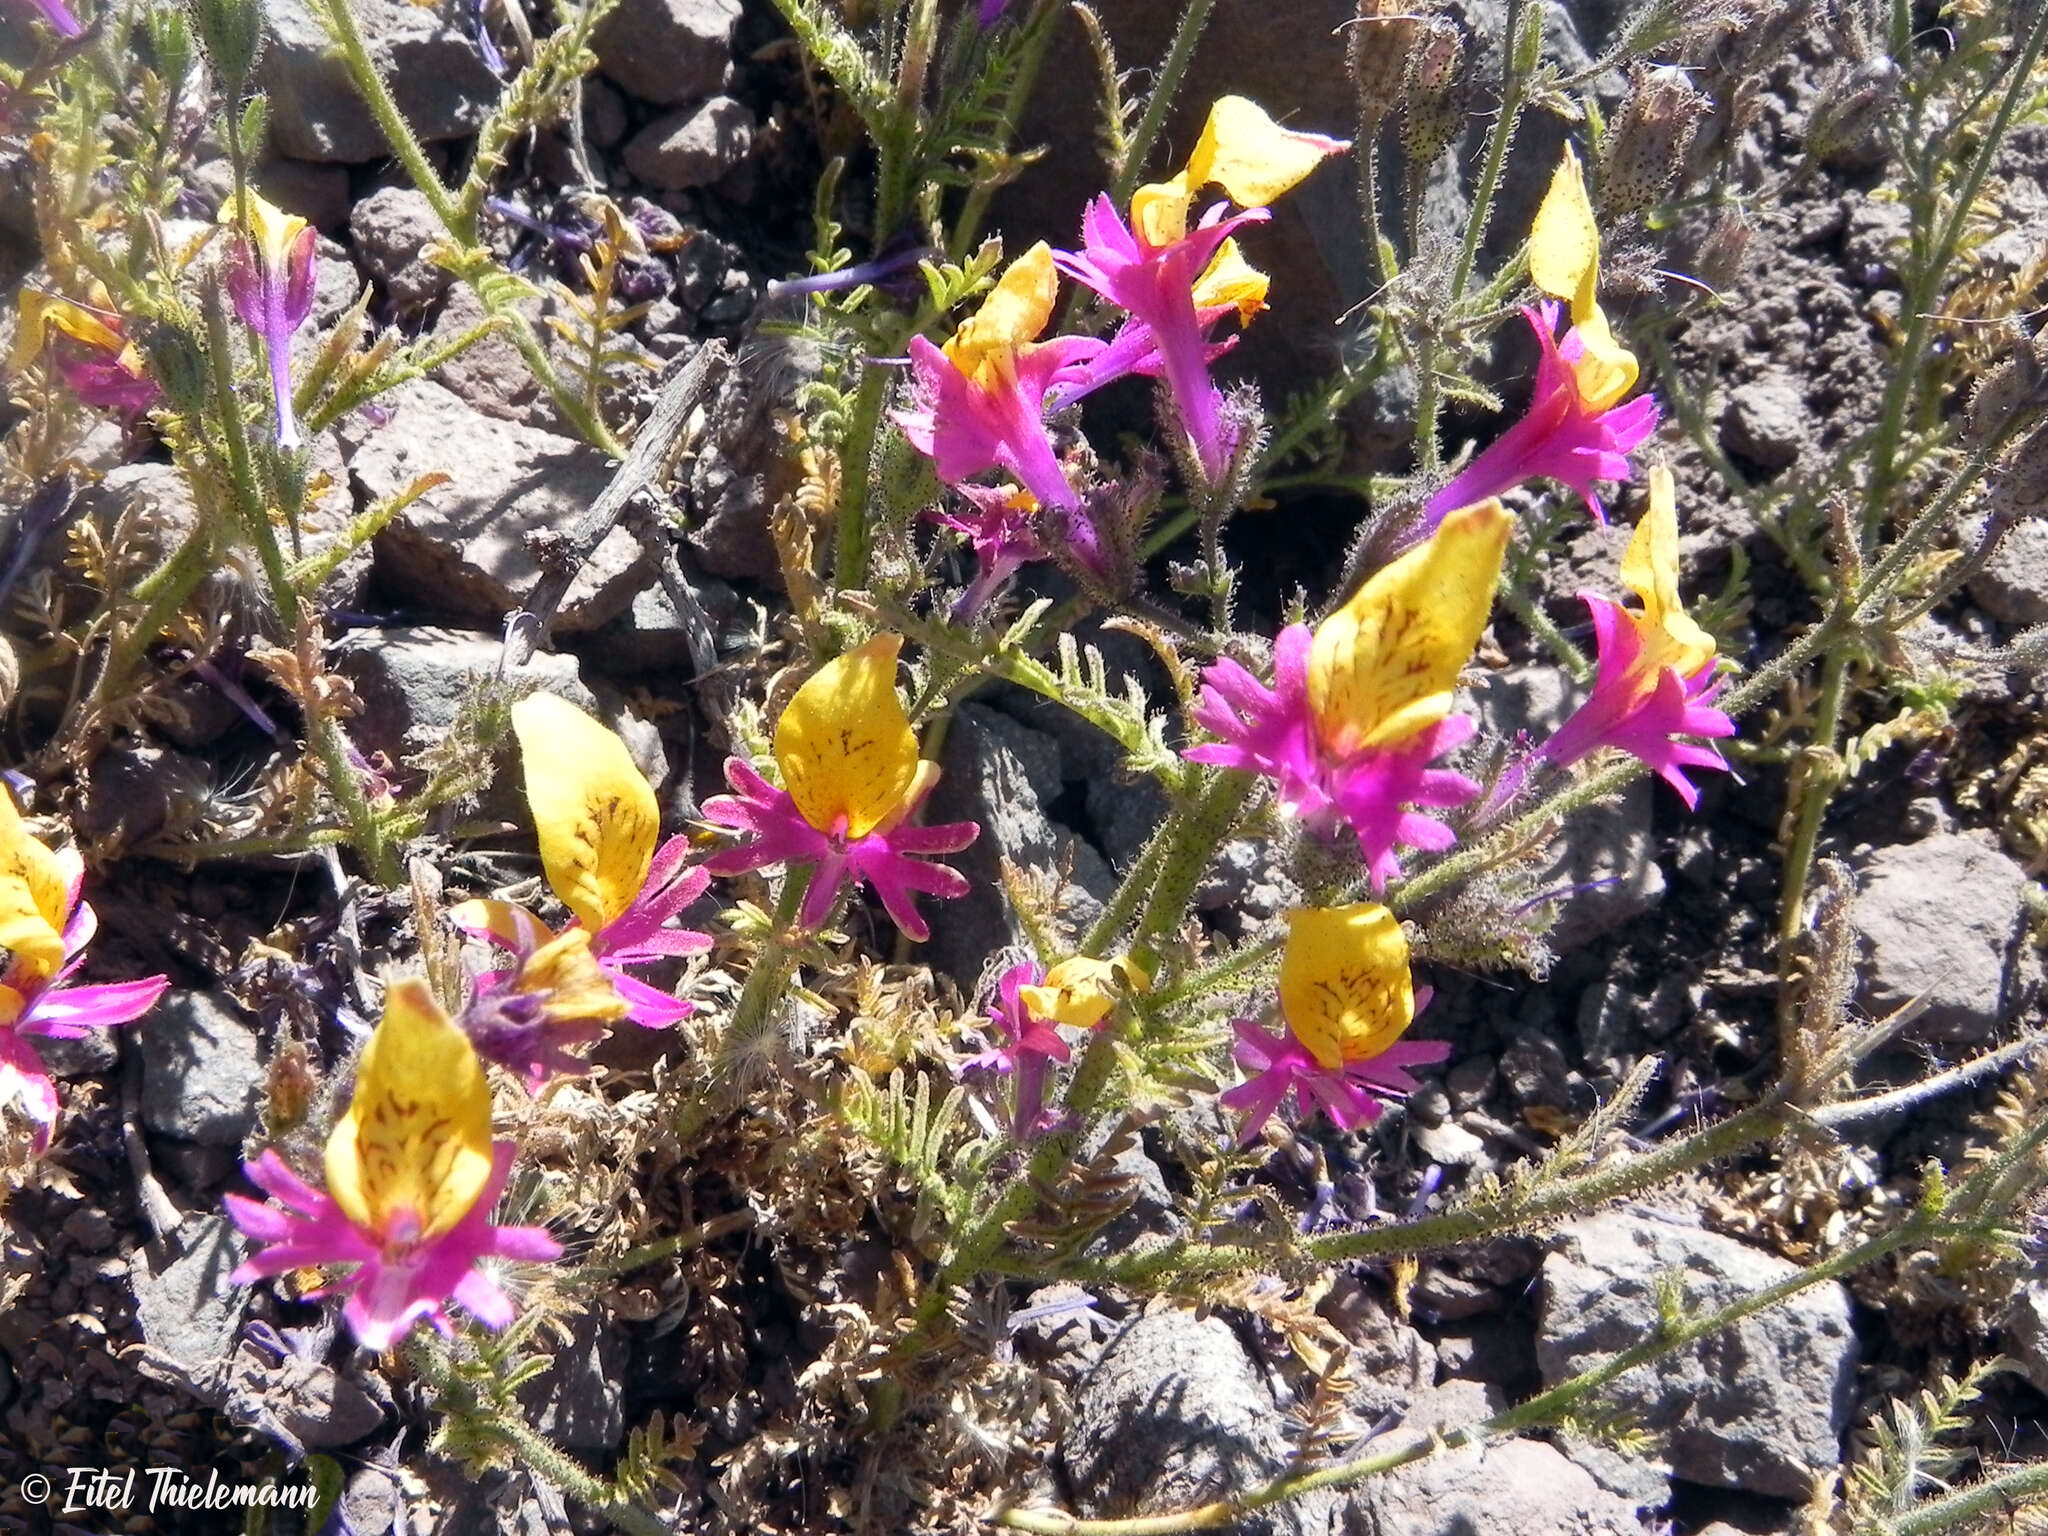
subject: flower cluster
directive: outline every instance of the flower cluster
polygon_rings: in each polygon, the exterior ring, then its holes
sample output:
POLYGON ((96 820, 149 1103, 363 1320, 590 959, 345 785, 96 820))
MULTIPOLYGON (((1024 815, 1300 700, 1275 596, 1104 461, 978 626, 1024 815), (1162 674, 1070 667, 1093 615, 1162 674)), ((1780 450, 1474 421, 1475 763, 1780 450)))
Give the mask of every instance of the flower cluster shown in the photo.
POLYGON ((1099 1027, 1125 992, 1143 992, 1150 984, 1150 973, 1131 956, 1112 961, 1075 955, 1042 971, 1036 962, 1022 961, 1003 972, 998 985, 998 1000, 987 1011, 1003 1042, 962 1062, 960 1072, 1008 1075, 1014 1082, 1013 1134, 1021 1141, 1056 1128, 1060 1119, 1045 1106, 1048 1067, 1071 1061, 1071 1046, 1060 1029, 1084 1032, 1099 1027))
POLYGON ((84 404, 133 418, 157 404, 161 391, 145 369, 140 353, 128 335, 103 285, 95 282, 83 303, 25 286, 19 295, 16 339, 7 363, 8 372, 18 374, 40 356, 75 397, 84 404))

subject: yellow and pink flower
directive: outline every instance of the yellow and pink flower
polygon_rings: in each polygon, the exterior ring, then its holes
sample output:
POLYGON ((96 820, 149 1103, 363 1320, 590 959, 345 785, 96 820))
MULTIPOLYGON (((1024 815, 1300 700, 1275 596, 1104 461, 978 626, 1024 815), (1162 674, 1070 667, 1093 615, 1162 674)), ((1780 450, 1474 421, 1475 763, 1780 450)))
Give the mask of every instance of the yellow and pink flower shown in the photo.
MULTIPOLYGON (((229 247, 226 277, 227 292, 241 321, 262 338, 268 362, 276 411, 278 445, 287 451, 300 447, 301 437, 293 409, 290 363, 291 337, 310 314, 314 300, 318 235, 305 219, 285 213, 252 191, 247 192, 248 228, 236 230, 229 247)), ((236 202, 232 198, 222 209, 223 220, 233 217, 236 202)))

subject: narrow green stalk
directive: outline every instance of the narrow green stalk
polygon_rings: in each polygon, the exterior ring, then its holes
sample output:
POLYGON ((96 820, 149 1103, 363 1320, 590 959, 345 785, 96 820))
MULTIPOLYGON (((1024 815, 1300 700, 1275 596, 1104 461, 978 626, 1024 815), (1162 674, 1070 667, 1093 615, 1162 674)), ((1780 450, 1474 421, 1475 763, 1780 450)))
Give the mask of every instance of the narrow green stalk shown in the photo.
POLYGON ((516 1414, 477 1401, 475 1393, 446 1364, 432 1345, 418 1344, 405 1352, 415 1371, 440 1400, 459 1399, 469 1418, 482 1420, 482 1426, 516 1452, 532 1472, 592 1510, 599 1512, 631 1536, 674 1536, 669 1525, 625 1498, 547 1440, 516 1414))
POLYGON ((1178 835, 1178 820, 1170 816, 1150 838, 1105 905, 1102 912, 1083 938, 1079 954, 1097 959, 1133 919, 1143 898, 1156 882, 1159 868, 1178 835))
POLYGON ((1158 974, 1159 943, 1177 928, 1186 914, 1195 889, 1206 873, 1215 852, 1236 824, 1244 803, 1256 781, 1255 775, 1238 770, 1222 769, 1201 796, 1179 820, 1181 831, 1163 857, 1158 879, 1141 910, 1129 954, 1151 974, 1158 974))
POLYGON ((2011 1517, 2029 1505, 2048 1497, 2048 1460, 2016 1466, 1953 1491, 1940 1498, 1926 1501, 1905 1517, 1877 1522, 1869 1531, 1869 1536, 1946 1536, 1970 1528, 1971 1522, 1993 1515, 2005 1517, 2009 1530, 2011 1517))
POLYGON ((780 999, 795 958, 785 936, 795 922, 814 870, 806 868, 787 870, 778 900, 772 927, 755 960, 721 1041, 721 1055, 727 1055, 725 1041, 737 1041, 744 1045, 758 1037, 770 1019, 774 1004, 780 999))
POLYGON ((935 51, 938 15, 937 0, 914 0, 886 132, 877 144, 879 164, 874 238, 880 243, 891 239, 909 218, 924 162, 920 141, 924 124, 922 106, 925 80, 935 51))
POLYGON ((1530 632, 1546 646, 1576 683, 1586 683, 1594 671, 1585 657, 1550 617, 1540 604, 1504 573, 1499 588, 1500 595, 1511 612, 1530 632))
POLYGON ((165 630, 215 566, 216 535, 213 525, 202 516, 202 522, 171 556, 134 587, 131 595, 145 601, 145 609, 134 623, 118 631, 94 692, 103 701, 118 697, 152 642, 165 630))
MULTIPOLYGON (((1054 20, 1064 7, 1063 0, 1041 0, 1025 23, 1025 41, 1016 74, 1007 93, 998 123, 997 140, 1007 147, 1017 140, 1021 115, 1030 98, 1054 34, 1054 20)), ((948 258, 957 263, 964 262, 975 246, 990 203, 1003 182, 994 180, 974 185, 965 201, 948 244, 948 258)))
POLYGON ((1787 849, 1783 881, 1780 925, 1781 975, 1787 974, 1792 944, 1803 928, 1805 890, 1827 805, 1844 776, 1838 749, 1840 723, 1846 696, 1848 654, 1845 648, 1830 650, 1824 663, 1812 739, 1802 753, 1789 791, 1797 808, 1792 811, 1794 830, 1787 849))
POLYGON ((872 360, 862 364, 862 374, 841 448, 841 490, 839 498, 833 583, 838 592, 859 589, 865 584, 869 545, 867 523, 869 484, 883 421, 883 412, 891 382, 890 370, 872 360))
POLYGON ((332 26, 345 67, 381 133, 419 191, 426 197, 438 219, 465 245, 474 244, 474 219, 464 220, 450 192, 442 182, 378 72, 353 13, 350 0, 321 0, 321 7, 332 26))
POLYGON ((1523 78, 1519 64, 1518 29, 1523 23, 1527 8, 1522 0, 1509 0, 1502 44, 1502 95, 1498 113, 1489 131, 1483 163, 1449 289, 1449 300, 1454 306, 1465 292, 1489 218, 1522 106, 1523 78))
POLYGON ((755 1219, 752 1210, 743 1209, 697 1224, 682 1232, 633 1247, 616 1259, 602 1263, 583 1266, 578 1273, 578 1279, 593 1281, 614 1279, 667 1258, 691 1251, 728 1234, 743 1230, 752 1225, 755 1219))
POLYGON ((1126 207, 1143 174, 1144 166, 1161 131, 1214 7, 1215 0, 1187 0, 1174 36, 1157 73, 1144 110, 1130 138, 1124 162, 1117 169, 1110 186, 1111 201, 1120 209, 1126 207))

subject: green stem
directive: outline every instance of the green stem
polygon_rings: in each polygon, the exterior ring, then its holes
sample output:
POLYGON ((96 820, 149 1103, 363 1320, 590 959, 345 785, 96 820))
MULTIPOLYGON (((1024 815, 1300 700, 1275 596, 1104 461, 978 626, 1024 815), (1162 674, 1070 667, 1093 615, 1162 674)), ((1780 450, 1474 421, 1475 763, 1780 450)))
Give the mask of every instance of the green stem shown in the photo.
POLYGON ((110 647, 108 659, 95 692, 102 701, 118 697, 149 647, 170 624, 214 567, 216 538, 213 523, 203 515, 200 524, 167 560, 135 586, 131 594, 145 602, 145 609, 133 624, 121 630, 110 647))
POLYGON ((1504 572, 1498 591, 1507 607, 1524 626, 1549 649, 1575 682, 1584 683, 1592 676, 1592 668, 1584 656, 1550 617, 1539 602, 1504 572))
POLYGON ((448 189, 444 186, 376 69, 348 0, 322 0, 322 8, 332 26, 346 69, 377 126, 419 191, 425 196, 440 222, 465 246, 475 243, 474 219, 464 219, 448 189))
POLYGON ((849 417, 841 455, 841 478, 833 585, 840 592, 862 588, 865 582, 869 547, 867 524, 869 485, 891 379, 889 369, 871 361, 862 364, 862 376, 849 417))
POLYGON ((1523 80, 1518 64, 1518 31, 1527 9, 1522 0, 1509 0, 1502 47, 1502 96, 1498 113, 1490 129, 1480 177, 1475 187, 1474 198, 1447 295, 1453 305, 1464 295, 1486 227, 1520 112, 1523 80))
POLYGON ((578 1272, 578 1278, 591 1281, 611 1280, 665 1259, 693 1250, 720 1237, 749 1228, 755 1220, 752 1210, 742 1209, 698 1224, 682 1232, 633 1247, 615 1260, 582 1266, 578 1272))
POLYGON ((1945 1497, 1926 1501, 1908 1515, 1878 1522, 1870 1528, 1870 1536, 1941 1536, 1971 1528, 1972 1522, 1995 1512, 2009 1516, 2048 1495, 2048 1460, 2017 1466, 1948 1493, 1945 1497))
POLYGON ((1228 769, 1219 771, 1204 793, 1177 821, 1180 829, 1163 857, 1158 879, 1140 912, 1130 954, 1150 975, 1159 974, 1158 943, 1178 927, 1185 917, 1196 886, 1205 875, 1217 849, 1237 823, 1242 807, 1257 779, 1250 773, 1228 769))
POLYGON ((1137 187, 1146 161, 1157 139, 1213 9, 1215 0, 1187 0, 1174 36, 1157 73, 1145 107, 1129 141, 1124 162, 1118 167, 1110 188, 1111 202, 1120 209, 1125 208, 1137 187))
POLYGON ((1792 776, 1794 832, 1788 846, 1782 884, 1780 973, 1786 976, 1792 955, 1791 946, 1803 927, 1805 889, 1827 804, 1843 777, 1838 748, 1840 722, 1846 697, 1848 654, 1844 647, 1829 651, 1824 662, 1812 739, 1802 753, 1798 769, 1792 776))
MULTIPOLYGON (((1028 103, 1054 34, 1054 20, 1063 8, 1062 0, 1041 0, 1027 20, 1023 49, 997 124, 996 141, 1008 149, 1017 139, 1022 111, 1028 103)), ((981 226, 994 195, 1007 181, 995 179, 975 183, 964 203, 948 246, 948 258, 962 264, 975 246, 981 226)))
POLYGON ((770 1020, 775 1003, 779 1001, 795 959, 787 935, 795 921, 815 870, 808 867, 786 871, 772 926, 755 960, 720 1044, 720 1058, 729 1059, 757 1039, 770 1020))

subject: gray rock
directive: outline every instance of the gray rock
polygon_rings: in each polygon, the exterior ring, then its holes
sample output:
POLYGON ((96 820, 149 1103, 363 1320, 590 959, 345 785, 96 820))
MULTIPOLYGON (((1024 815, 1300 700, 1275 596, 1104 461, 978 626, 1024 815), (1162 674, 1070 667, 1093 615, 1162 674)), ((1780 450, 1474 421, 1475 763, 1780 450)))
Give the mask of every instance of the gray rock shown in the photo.
MULTIPOLYGON (((1547 941, 1558 952, 1577 948, 1652 909, 1661 899, 1668 883, 1656 857, 1651 821, 1655 788, 1648 780, 1637 780, 1612 800, 1577 813, 1562 828, 1548 864, 1534 877, 1538 891, 1563 891, 1547 941)), ((1478 713, 1487 730, 1510 737, 1523 730, 1540 739, 1561 725, 1581 698, 1563 669, 1540 664, 1507 669, 1492 676, 1476 698, 1478 713)))
MULTIPOLYGON (((250 179, 257 192, 287 213, 303 217, 319 231, 331 233, 346 227, 349 211, 348 172, 343 166, 294 160, 274 154, 264 154, 250 169, 250 179)), ((194 171, 190 182, 217 209, 225 205, 233 193, 233 167, 227 158, 208 161, 194 171)))
POLYGON ((571 1338, 552 1347, 550 1367, 520 1390, 520 1399, 535 1427, 555 1444, 572 1451, 609 1451, 616 1448, 625 1432, 623 1386, 627 1365, 626 1339, 599 1307, 593 1307, 570 1320, 571 1338))
MULTIPOLYGON (((256 69, 255 82, 268 95, 271 144, 277 152, 300 160, 357 164, 387 157, 390 148, 363 104, 312 0, 262 0, 267 40, 256 69)), ((416 136, 427 141, 451 140, 473 134, 500 93, 499 83, 484 64, 469 28, 470 6, 463 0, 422 7, 403 0, 355 0, 353 11, 373 60, 416 136)))
MULTIPOLYGON (((484 415, 439 384, 418 379, 385 398, 393 414, 381 427, 355 417, 341 431, 343 452, 359 496, 373 502, 400 493, 422 474, 445 472, 452 480, 427 492, 377 537, 378 576, 401 599, 496 626, 529 597, 542 572, 527 539, 557 535, 575 521, 609 482, 611 469, 600 455, 570 438, 484 415)), ((652 576, 646 557, 627 529, 614 527, 570 586, 554 625, 561 634, 593 629, 622 613, 652 576)))
POLYGON ((2048 1285, 2036 1280, 2024 1287, 2014 1299, 2001 1324, 2003 1351, 2017 1365, 2019 1374, 2039 1391, 2048 1393, 2048 1285))
POLYGON ((728 370, 707 410, 704 430, 688 481, 692 516, 688 539, 704 571, 722 577, 780 584, 780 566, 767 524, 788 449, 776 419, 793 401, 797 387, 817 374, 820 359, 809 347, 791 346, 774 353, 772 365, 750 364, 728 370))
POLYGON ((1635 1503, 1602 1489, 1594 1478, 1546 1443, 1524 1439, 1509 1439, 1435 1454, 1385 1476, 1369 1480, 1345 1504, 1341 1529, 1348 1536, 1642 1536, 1635 1503))
POLYGON ((1352 1350, 1346 1366, 1356 1385, 1347 1398, 1347 1408, 1368 1427, 1390 1413, 1410 1414, 1417 1401, 1430 1393, 1437 1374, 1438 1361, 1435 1348, 1418 1330, 1395 1316, 1374 1291, 1351 1272, 1338 1275, 1318 1311, 1342 1333, 1352 1350))
POLYGON ((2027 879, 2022 869, 1998 849, 1964 834, 1938 834, 1918 842, 1880 849, 1863 869, 1853 920, 1866 948, 1859 1002, 1871 1014, 1882 1017, 1925 993, 1928 1009, 1909 1032, 1920 1039, 1972 1042, 1986 1039, 2004 1012, 2008 990, 2007 975, 2022 920, 2027 879))
POLYGON ((1969 582, 1967 590, 1971 598, 1995 618, 2008 625, 2023 626, 2048 622, 2048 519, 2026 517, 2005 536, 1982 571, 1969 582))
POLYGON ((318 242, 315 275, 315 294, 310 323, 296 334, 294 350, 295 365, 300 356, 300 348, 324 334, 362 296, 365 286, 346 247, 323 235, 318 242))
POLYGON ((147 1345, 167 1355, 196 1365, 231 1355, 251 1293, 246 1286, 229 1284, 228 1275, 249 1253, 249 1244, 223 1214, 190 1217, 178 1230, 144 1246, 129 1269, 138 1322, 147 1345))
MULTIPOLYGON (((1812 1289, 1650 1366, 1628 1373, 1607 1388, 1605 1400, 1658 1437, 1676 1478, 1789 1499, 1806 1499, 1816 1477, 1834 1473, 1852 1399, 1858 1351, 1846 1288, 1832 1282, 1812 1289)), ((1555 1385, 1645 1338, 1656 1325, 1658 1280, 1667 1273, 1678 1276, 1689 1313, 1711 1310, 1797 1273, 1797 1266, 1718 1234, 1631 1214, 1609 1213, 1580 1220, 1563 1229, 1543 1263, 1537 1354, 1545 1385, 1555 1385)))
POLYGON ((1770 474, 1788 468, 1798 459, 1803 445, 1813 440, 1814 430, 1801 393, 1792 379, 1774 374, 1738 386, 1730 394, 1720 417, 1719 434, 1722 445, 1730 454, 1770 474))
POLYGON ((255 1031, 236 1012, 209 993, 175 987, 165 992, 155 1012, 133 1037, 143 1061, 143 1120, 149 1131, 212 1147, 237 1148, 257 1125, 265 1076, 255 1031))
MULTIPOLYGON (((1074 1414, 1060 1441, 1060 1454, 1078 1509, 1087 1516, 1115 1517, 1185 1508, 1257 1485, 1284 1470, 1288 1447, 1287 1422, 1275 1405, 1272 1393, 1231 1329, 1221 1319, 1172 1310, 1137 1319, 1114 1340, 1076 1395, 1074 1414)), ((1332 1499, 1321 1494, 1264 1509, 1237 1522, 1238 1536, 1306 1536, 1328 1528, 1332 1499)))
POLYGON ((387 186, 375 190, 355 204, 349 215, 350 236, 363 266, 383 284, 400 310, 417 310, 436 297, 454 280, 450 273, 421 259, 426 245, 446 233, 423 194, 411 187, 387 186))
POLYGON ((742 11, 740 0, 624 0, 598 28, 593 41, 601 72, 638 98, 657 105, 679 105, 711 95, 724 85, 730 68, 733 32, 742 11))
MULTIPOLYGON (((693 669, 690 628, 659 582, 637 595, 629 611, 590 637, 590 655, 601 659, 605 670, 615 677, 693 669)), ((686 586, 699 600, 711 625, 714 653, 722 653, 745 643, 743 634, 734 634, 734 622, 743 618, 749 607, 732 587, 717 578, 693 577, 685 571, 686 586)))
POLYGON ((956 713, 943 756, 943 775, 929 805, 928 821, 972 821, 983 829, 973 846, 948 860, 969 878, 973 888, 966 897, 932 904, 932 962, 970 986, 993 951, 1028 941, 1003 892, 1000 867, 1003 860, 1030 871, 1056 871, 1070 864, 1071 874, 1061 889, 1060 918, 1078 929, 1094 919, 1115 881, 1100 854, 1078 836, 1050 821, 1043 808, 1061 792, 1058 745, 1051 738, 985 706, 966 704, 956 713))
POLYGON ((627 169, 640 180, 664 190, 682 190, 713 185, 743 162, 751 151, 756 125, 752 114, 741 102, 719 95, 693 108, 666 114, 651 121, 626 144, 622 156, 627 169))
MULTIPOLYGON (((492 417, 521 422, 539 394, 538 384, 510 338, 496 332, 470 345, 429 375, 461 399, 492 417)), ((435 344, 447 344, 478 326, 487 318, 482 305, 465 283, 452 285, 435 321, 432 334, 435 344)), ((538 300, 524 306, 537 321, 543 306, 538 300)))
MULTIPOLYGON (((384 753, 393 762, 443 736, 454 723, 464 700, 479 678, 498 676, 503 647, 497 639, 472 632, 423 626, 351 631, 335 646, 334 669, 353 683, 364 709, 347 726, 361 750, 384 753)), ((530 685, 553 692, 590 711, 622 736, 640 769, 657 787, 667 778, 666 756, 655 728, 632 714, 618 699, 600 696, 582 682, 578 661, 569 655, 537 652, 506 678, 515 685, 530 685)))

